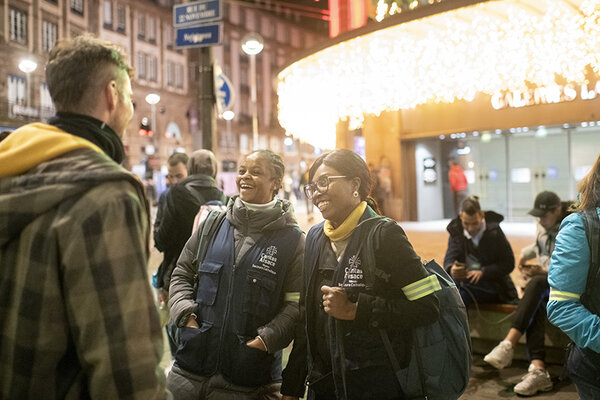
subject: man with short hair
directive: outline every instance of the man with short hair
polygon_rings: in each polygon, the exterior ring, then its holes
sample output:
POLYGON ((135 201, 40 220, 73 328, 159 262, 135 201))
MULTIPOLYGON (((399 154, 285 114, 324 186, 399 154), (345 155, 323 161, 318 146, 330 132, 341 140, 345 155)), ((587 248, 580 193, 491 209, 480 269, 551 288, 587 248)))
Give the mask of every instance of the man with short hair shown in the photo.
POLYGON ((168 190, 171 186, 173 186, 187 178, 188 175, 187 164, 189 158, 186 153, 179 152, 175 152, 168 157, 167 168, 168 172, 167 177, 167 189, 159 197, 156 215, 153 227, 154 238, 156 236, 161 223, 167 196, 168 190))
POLYGON ((226 202, 226 198, 221 190, 216 187, 217 162, 214 154, 208 150, 201 149, 193 152, 188 161, 188 177, 170 188, 166 198, 166 203, 160 224, 155 231, 155 247, 164 254, 164 260, 157 275, 157 287, 168 290, 171 276, 183 247, 192 234, 194 219, 201 206, 210 201, 226 202))
POLYGON ((71 40, 60 40, 49 54, 46 75, 48 88, 58 113, 48 124, 34 123, 19 128, 0 143, 0 325, 0 399, 62 399, 67 398, 154 399, 165 398, 164 373, 159 367, 162 354, 162 337, 159 322, 147 278, 149 220, 144 190, 139 180, 119 165, 125 157, 121 137, 133 115, 132 94, 130 80, 131 69, 121 48, 86 34, 71 40))
POLYGON ((553 384, 545 365, 545 326, 547 322, 546 306, 549 296, 548 272, 550 265, 550 259, 555 246, 556 239, 561 221, 567 216, 570 202, 562 202, 556 193, 549 191, 543 191, 536 196, 533 207, 528 213, 537 218, 537 233, 536 241, 523 249, 517 266, 521 275, 520 286, 523 291, 523 296, 520 300, 512 322, 512 326, 505 338, 489 353, 484 357, 484 361, 498 369, 502 369, 511 364, 514 353, 514 349, 522 336, 526 334, 526 342, 530 364, 528 372, 514 388, 514 392, 521 395, 530 396, 553 389, 553 384))
POLYGON ((482 212, 477 196, 471 196, 463 201, 459 216, 451 221, 447 228, 449 234, 448 247, 444 260, 444 267, 450 274, 456 282, 463 301, 468 308, 474 302, 483 303, 502 303, 514 301, 518 295, 509 274, 514 269, 514 256, 510 245, 499 225, 503 218, 500 214, 490 211, 482 212))

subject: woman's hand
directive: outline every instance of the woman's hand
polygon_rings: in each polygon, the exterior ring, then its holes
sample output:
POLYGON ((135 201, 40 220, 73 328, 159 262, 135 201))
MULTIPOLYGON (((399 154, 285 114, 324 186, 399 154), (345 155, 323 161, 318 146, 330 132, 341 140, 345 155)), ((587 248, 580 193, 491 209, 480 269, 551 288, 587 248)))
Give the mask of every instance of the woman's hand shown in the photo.
POLYGON ((324 286, 320 287, 323 294, 323 305, 324 311, 336 319, 345 320, 353 320, 356 318, 357 304, 350 301, 347 296, 346 292, 343 288, 324 286))

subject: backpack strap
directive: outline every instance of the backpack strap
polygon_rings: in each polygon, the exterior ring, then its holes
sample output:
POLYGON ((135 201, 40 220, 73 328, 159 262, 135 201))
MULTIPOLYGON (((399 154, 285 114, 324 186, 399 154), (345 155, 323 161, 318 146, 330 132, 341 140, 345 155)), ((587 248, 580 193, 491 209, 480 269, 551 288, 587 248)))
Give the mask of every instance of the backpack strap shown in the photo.
POLYGON ((600 221, 597 212, 596 208, 588 210, 581 211, 582 218, 584 225, 589 248, 590 248, 590 263, 586 283, 586 289, 582 296, 581 301, 588 309, 590 305, 587 300, 591 297, 592 288, 596 287, 595 282, 597 278, 599 266, 600 221))
POLYGON ((198 248, 196 254, 196 256, 193 261, 193 264, 196 265, 204 259, 210 240, 216 231, 220 226, 226 215, 226 211, 210 210, 207 216, 202 225, 202 229, 200 235, 198 248))
MULTIPOLYGON (((377 217, 377 221, 371 222, 372 226, 368 226, 369 231, 363 244, 359 250, 364 261, 363 266, 363 271, 366 287, 372 287, 375 275, 384 272, 376 268, 375 261, 375 251, 379 246, 381 231, 384 224, 393 221, 386 217, 377 217)), ((402 393, 402 384, 400 377, 401 367, 391 344, 388 333, 385 329, 378 329, 379 333, 398 383, 398 388, 402 393)), ((419 377, 421 385, 422 393, 426 393, 426 385, 423 370, 423 363, 420 351, 414 351, 419 369, 419 377)), ((412 330, 413 348, 417 342, 417 338, 414 329, 412 330)), ((422 397, 412 398, 416 400, 421 399, 427 400, 428 396, 424 395, 422 397)))

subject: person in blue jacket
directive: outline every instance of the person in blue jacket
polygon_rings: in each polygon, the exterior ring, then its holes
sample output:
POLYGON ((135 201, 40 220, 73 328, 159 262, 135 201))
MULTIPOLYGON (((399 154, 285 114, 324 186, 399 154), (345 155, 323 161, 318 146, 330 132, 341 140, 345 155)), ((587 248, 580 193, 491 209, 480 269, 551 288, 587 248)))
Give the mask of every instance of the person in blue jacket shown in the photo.
MULTIPOLYGON (((552 255, 548 278, 550 286, 550 296, 547 308, 549 321, 565 332, 575 342, 566 361, 566 372, 575 385, 582 400, 600 399, 600 287, 587 288, 588 276, 591 255, 581 212, 593 210, 600 214, 600 155, 590 172, 579 184, 580 200, 576 207, 577 213, 572 214, 563 220, 556 240, 555 249, 552 255)), ((591 282, 599 283, 597 271, 591 282)))

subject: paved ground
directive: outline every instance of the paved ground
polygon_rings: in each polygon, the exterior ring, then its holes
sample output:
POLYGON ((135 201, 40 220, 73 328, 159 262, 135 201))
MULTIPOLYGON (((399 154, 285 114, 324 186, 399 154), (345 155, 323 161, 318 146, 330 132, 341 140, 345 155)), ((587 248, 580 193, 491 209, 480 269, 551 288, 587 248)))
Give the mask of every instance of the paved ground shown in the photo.
MULTIPOLYGON (((484 363, 481 355, 475 355, 471 378, 468 387, 461 400, 486 400, 521 397, 514 393, 512 389, 525 373, 528 365, 522 361, 515 361, 511 367, 498 371, 484 363)), ((445 227, 448 221, 433 221, 435 222, 416 223, 412 222, 400 223, 404 228, 410 241, 418 254, 425 260, 435 259, 441 264, 446 250, 448 237, 445 227)), ((534 240, 535 228, 533 222, 529 224, 523 224, 503 223, 502 225, 516 255, 520 254, 520 249, 534 240)), ((561 374, 562 366, 558 365, 551 365, 548 369, 555 382, 555 390, 533 397, 537 399, 568 400, 575 400, 579 398, 572 383, 559 381, 557 377, 561 374)), ((322 220, 318 210, 313 214, 313 218, 308 217, 304 207, 300 207, 297 212, 299 223, 303 230, 307 231, 313 225, 322 220)), ((149 268, 150 273, 159 265, 161 258, 160 254, 154 248, 151 254, 149 268)), ((169 364, 170 355, 166 347, 163 362, 164 367, 169 364)))

